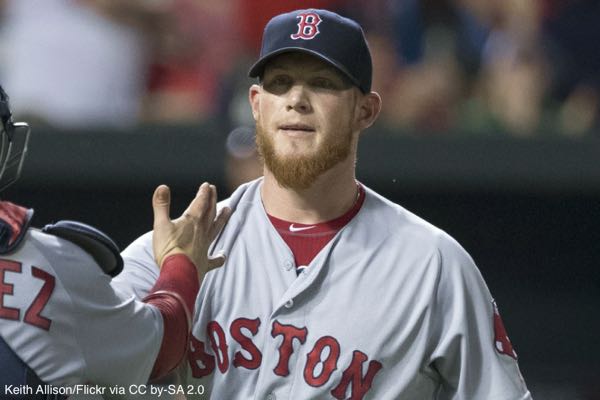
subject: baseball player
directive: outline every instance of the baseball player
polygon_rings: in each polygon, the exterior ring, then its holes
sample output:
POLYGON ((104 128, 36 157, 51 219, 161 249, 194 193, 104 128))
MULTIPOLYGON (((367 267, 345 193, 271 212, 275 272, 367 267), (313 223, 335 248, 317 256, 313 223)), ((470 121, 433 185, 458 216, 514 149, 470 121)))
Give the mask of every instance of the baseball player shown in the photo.
MULTIPOLYGON (((372 70, 370 51, 358 23, 326 10, 308 9, 275 16, 265 27, 260 57, 248 74, 260 80, 249 88, 249 99, 257 130, 257 145, 264 162, 264 177, 240 186, 221 206, 230 206, 234 213, 210 250, 227 252, 225 267, 209 272, 201 285, 187 359, 187 383, 204 385, 213 399, 466 399, 523 400, 531 397, 518 368, 517 356, 507 336, 492 297, 471 257, 447 234, 355 180, 355 164, 360 133, 374 123, 382 106, 380 96, 371 90, 372 70)), ((116 278, 119 289, 143 297, 159 274, 152 255, 152 232, 133 242, 124 252, 125 271, 116 278)))
MULTIPOLYGON (((0 202, 0 398, 43 399, 65 394, 85 394, 86 384, 117 385, 144 384, 151 378, 161 377, 176 367, 181 361, 186 351, 199 284, 207 270, 222 265, 223 257, 207 258, 208 247, 227 218, 227 211, 215 219, 216 194, 213 186, 204 183, 182 217, 172 222, 169 217, 170 193, 166 185, 159 186, 153 195, 154 221, 153 254, 161 268, 157 281, 142 302, 120 295, 111 286, 111 277, 120 272, 123 263, 118 250, 110 238, 92 227, 72 221, 62 221, 41 230, 28 227, 33 211, 6 201, 0 202), (73 389, 63 391, 57 387, 73 389)), ((4 188, 18 178, 27 146, 30 127, 23 123, 12 123, 5 92, 0 88, 0 114, 2 118, 0 162, 0 186, 4 188)))

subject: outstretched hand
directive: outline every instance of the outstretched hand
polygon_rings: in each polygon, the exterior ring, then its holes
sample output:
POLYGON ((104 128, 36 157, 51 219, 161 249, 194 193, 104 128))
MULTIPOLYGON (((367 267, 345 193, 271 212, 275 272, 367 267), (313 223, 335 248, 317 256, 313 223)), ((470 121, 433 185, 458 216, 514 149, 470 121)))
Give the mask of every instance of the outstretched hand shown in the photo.
POLYGON ((170 207, 170 190, 166 185, 161 185, 155 190, 152 201, 154 213, 153 249, 156 262, 160 267, 167 256, 180 253, 187 255, 196 267, 200 278, 209 270, 220 267, 225 262, 225 255, 221 254, 213 257, 208 257, 208 248, 227 221, 231 213, 230 208, 224 207, 217 216, 216 207, 217 195, 215 186, 205 182, 200 187, 195 197, 181 216, 175 220, 171 220, 169 215, 170 207))

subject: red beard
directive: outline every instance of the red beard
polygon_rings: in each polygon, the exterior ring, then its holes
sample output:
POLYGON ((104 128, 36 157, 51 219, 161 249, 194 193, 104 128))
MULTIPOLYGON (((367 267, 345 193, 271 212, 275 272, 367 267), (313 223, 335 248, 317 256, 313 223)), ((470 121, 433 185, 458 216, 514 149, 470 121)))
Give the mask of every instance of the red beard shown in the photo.
POLYGON ((301 190, 309 188, 316 180, 318 177, 348 157, 351 151, 352 143, 352 132, 348 129, 346 134, 329 136, 320 146, 316 153, 308 156, 296 156, 282 157, 276 153, 275 147, 271 136, 257 123, 256 130, 256 140, 258 151, 266 166, 276 179, 280 186, 296 190, 301 190))

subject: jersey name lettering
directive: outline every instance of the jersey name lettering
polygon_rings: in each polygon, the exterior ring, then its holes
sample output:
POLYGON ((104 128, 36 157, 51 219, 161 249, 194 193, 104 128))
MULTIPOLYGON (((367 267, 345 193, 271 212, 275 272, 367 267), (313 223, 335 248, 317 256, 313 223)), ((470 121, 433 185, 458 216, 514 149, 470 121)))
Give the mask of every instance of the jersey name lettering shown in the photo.
POLYGON ((289 359, 293 352, 293 343, 294 339, 298 340, 301 344, 305 343, 308 332, 306 328, 298 328, 292 325, 285 325, 281 324, 277 321, 274 320, 271 334, 274 339, 278 336, 283 336, 283 340, 279 348, 279 362, 274 371, 275 374, 281 376, 289 376, 289 359))
POLYGON ((207 329, 213 351, 217 356, 217 365, 220 371, 224 374, 227 370, 229 365, 228 352, 228 346, 226 341, 225 334, 222 328, 216 321, 213 321, 208 324, 207 329))
MULTIPOLYGON (((229 366, 228 344, 224 329, 217 321, 211 321, 207 326, 209 344, 216 356, 206 353, 205 344, 192 335, 188 355, 188 360, 194 378, 202 378, 214 372, 216 365, 221 373, 226 373, 229 366)), ((334 371, 338 369, 338 364, 341 352, 341 346, 336 338, 329 336, 323 336, 316 341, 312 349, 307 352, 303 375, 305 383, 313 387, 320 387, 329 382, 334 371)), ((364 365, 368 360, 368 356, 359 350, 354 350, 350 365, 346 366, 338 383, 330 392, 335 399, 345 399, 349 393, 351 399, 362 399, 370 389, 375 376, 383 366, 379 361, 371 360, 367 366, 367 372, 363 375, 364 365)), ((260 319, 238 318, 232 322, 229 331, 232 339, 240 345, 245 352, 237 351, 233 354, 233 367, 255 370, 261 366, 262 354, 251 338, 257 335, 261 323, 260 319), (249 354, 250 358, 243 355, 249 354)), ((296 341, 302 344, 306 343, 309 333, 307 328, 281 324, 276 319, 271 326, 271 335, 274 339, 281 338, 281 342, 279 346, 279 358, 276 366, 273 370, 274 374, 284 377, 290 374, 289 364, 290 358, 294 351, 293 343, 296 341)))
POLYGON ((253 319, 239 318, 232 323, 230 329, 230 333, 233 339, 239 343, 245 351, 247 351, 251 356, 250 360, 242 355, 239 351, 234 354, 233 366, 237 368, 242 367, 248 369, 257 369, 260 365, 262 359, 262 355, 260 351, 249 337, 245 336, 242 332, 243 328, 247 329, 253 336, 257 335, 260 324, 260 318, 253 319))
POLYGON ((340 353, 340 346, 336 339, 330 336, 321 337, 316 343, 312 351, 308 354, 306 366, 304 372, 305 381, 310 385, 314 387, 319 387, 326 383, 335 369, 337 368, 337 364, 340 353), (322 354, 325 348, 329 348, 329 353, 326 359, 322 361, 322 354), (322 368, 320 374, 316 376, 315 375, 316 368, 318 364, 322 364, 322 368))
POLYGON ((190 341, 188 355, 188 362, 194 377, 199 378, 209 375, 214 371, 215 365, 215 357, 205 352, 204 342, 198 340, 192 335, 190 335, 190 341))
MULTIPOLYGON (((29 324, 45 330, 49 330, 52 322, 51 320, 41 315, 54 290, 55 284, 55 277, 42 269, 32 266, 31 271, 32 277, 44 281, 43 285, 36 297, 26 311, 23 321, 29 324)), ((14 294, 14 285, 10 283, 6 282, 6 272, 22 274, 22 264, 11 260, 0 260, 0 318, 11 320, 19 320, 21 309, 10 307, 4 305, 5 296, 9 296, 14 294)))

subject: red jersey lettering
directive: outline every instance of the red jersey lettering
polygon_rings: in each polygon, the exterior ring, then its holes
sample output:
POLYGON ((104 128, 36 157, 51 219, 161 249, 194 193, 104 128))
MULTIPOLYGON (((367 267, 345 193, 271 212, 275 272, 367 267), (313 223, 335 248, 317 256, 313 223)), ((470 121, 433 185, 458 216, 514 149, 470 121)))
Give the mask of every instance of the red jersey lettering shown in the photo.
POLYGON ((191 335, 190 344, 188 354, 188 362, 190 366, 193 377, 200 378, 209 375, 214 371, 215 365, 215 357, 205 352, 205 344, 191 335), (203 365, 199 365, 200 362, 203 365))
POLYGON ((8 260, 0 260, 0 318, 12 320, 19 320, 20 316, 20 310, 15 308, 4 306, 4 295, 14 295, 14 285, 6 282, 5 279, 5 272, 7 271, 17 273, 21 273, 22 266, 21 263, 8 260))
POLYGON ((274 321, 271 334, 273 338, 279 336, 283 336, 283 340, 279 348, 279 361, 274 370, 274 374, 281 376, 289 376, 289 361, 290 357, 293 352, 293 340, 296 339, 302 344, 304 344, 306 340, 308 332, 307 328, 298 328, 292 325, 285 325, 281 324, 277 321, 274 321))
POLYGON ((229 365, 228 350, 228 346, 226 341, 225 334, 222 328, 217 321, 212 321, 207 325, 208 336, 210 340, 213 351, 216 357, 217 365, 219 370, 224 374, 227 370, 229 365))
POLYGON ((257 335, 260 324, 260 319, 258 318, 252 320, 245 318, 238 318, 231 324, 230 331, 232 338, 238 342, 246 352, 250 354, 251 358, 245 358, 241 351, 237 351, 234 355, 233 362, 233 366, 237 368, 242 367, 249 369, 256 369, 260 366, 262 359, 262 354, 250 338, 246 336, 242 333, 242 329, 247 329, 253 336, 257 335))
POLYGON ((326 336, 320 338, 315 344, 314 348, 307 356, 307 360, 304 372, 305 381, 310 385, 314 387, 320 387, 328 381, 331 375, 337 368, 337 363, 340 353, 340 346, 336 339, 330 336, 326 336), (322 355, 326 347, 329 351, 326 359, 322 361, 322 355), (317 365, 322 363, 322 367, 319 374, 315 375, 317 365))
POLYGON ((346 398, 346 393, 351 383, 351 400, 358 400, 363 398, 371 386, 375 375, 382 367, 381 363, 377 361, 370 361, 366 375, 363 378, 362 371, 363 364, 368 358, 365 354, 356 350, 353 353, 353 358, 351 364, 343 373, 341 381, 336 388, 331 391, 331 394, 337 399, 341 400, 346 398))
POLYGON ((28 309, 25 314, 24 321, 25 322, 45 330, 49 330, 52 321, 49 319, 41 315, 42 312, 50 298, 54 290, 55 284, 55 277, 45 271, 34 266, 32 266, 31 271, 32 276, 44 281, 42 288, 28 309))

